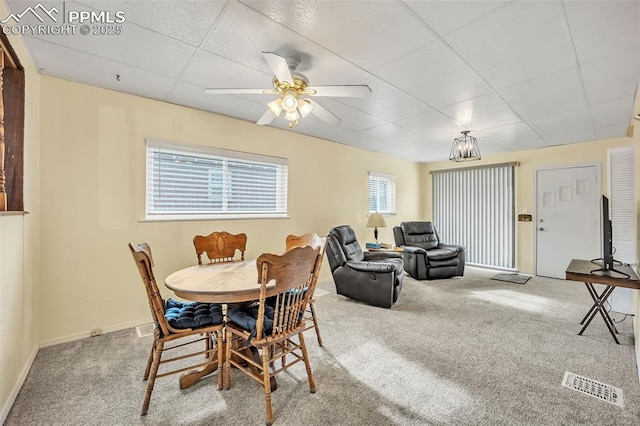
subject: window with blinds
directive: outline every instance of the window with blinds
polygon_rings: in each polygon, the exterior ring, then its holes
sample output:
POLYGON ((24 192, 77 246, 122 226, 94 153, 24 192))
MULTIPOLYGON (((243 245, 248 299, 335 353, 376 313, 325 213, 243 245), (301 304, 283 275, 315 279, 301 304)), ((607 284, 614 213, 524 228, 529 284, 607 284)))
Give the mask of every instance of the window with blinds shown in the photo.
POLYGON ((396 214, 396 180, 395 176, 380 173, 370 172, 369 175, 369 213, 373 213, 396 214))
POLYGON ((287 217, 287 159, 270 157, 206 147, 193 146, 153 140, 147 140, 146 217, 152 219, 195 217, 202 218, 287 217))
POLYGON ((432 172, 433 222, 442 240, 448 244, 462 245, 466 247, 466 260, 468 264, 487 266, 510 270, 515 268, 515 264, 514 163, 508 163, 499 165, 439 171, 432 172))

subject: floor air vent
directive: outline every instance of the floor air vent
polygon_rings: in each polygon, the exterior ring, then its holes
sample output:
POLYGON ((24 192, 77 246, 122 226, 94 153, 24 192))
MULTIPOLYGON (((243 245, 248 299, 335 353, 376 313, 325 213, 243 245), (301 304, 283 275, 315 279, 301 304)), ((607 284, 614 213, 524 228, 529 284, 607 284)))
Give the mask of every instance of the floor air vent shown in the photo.
POLYGON ((136 331, 139 338, 140 337, 152 336, 154 331, 154 324, 152 323, 148 323, 150 324, 146 324, 139 326, 136 327, 136 331))
POLYGON ((604 401, 611 403, 620 407, 624 407, 623 398, 623 393, 622 389, 609 385, 566 371, 562 382, 562 386, 578 391, 604 401))

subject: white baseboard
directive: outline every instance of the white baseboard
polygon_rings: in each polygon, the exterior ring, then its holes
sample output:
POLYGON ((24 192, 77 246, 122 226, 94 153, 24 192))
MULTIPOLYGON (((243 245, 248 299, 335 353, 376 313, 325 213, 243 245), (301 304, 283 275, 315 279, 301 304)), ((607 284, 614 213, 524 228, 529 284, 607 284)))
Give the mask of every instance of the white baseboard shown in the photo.
MULTIPOLYGON (((89 330, 87 331, 55 339, 41 342, 40 345, 41 348, 47 347, 63 343, 71 342, 89 337, 91 337, 91 331, 89 330)), ((113 332, 135 327, 140 325, 147 324, 151 321, 147 318, 124 323, 103 327, 101 334, 113 332)))
POLYGON ((33 350, 28 359, 18 379, 11 390, 6 401, 4 405, 0 411, 0 425, 3 425, 17 397, 19 392, 23 385, 27 377, 31 367, 39 350, 39 346, 35 346, 33 350))

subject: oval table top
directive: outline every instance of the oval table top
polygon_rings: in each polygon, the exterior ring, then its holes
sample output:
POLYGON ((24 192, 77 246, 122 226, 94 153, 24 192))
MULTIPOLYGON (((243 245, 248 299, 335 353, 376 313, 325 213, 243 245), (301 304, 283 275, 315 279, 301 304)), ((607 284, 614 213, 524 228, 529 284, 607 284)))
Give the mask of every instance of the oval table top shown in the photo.
MULTIPOLYGON (((222 263, 213 263, 191 266, 172 273, 165 279, 165 286, 171 290, 178 296, 187 300, 208 303, 238 303, 258 300, 260 296, 260 289, 259 278, 255 260, 247 260, 243 261, 234 261, 222 263)), ((270 287, 275 293, 275 284, 267 285, 267 297, 271 296, 270 287)))

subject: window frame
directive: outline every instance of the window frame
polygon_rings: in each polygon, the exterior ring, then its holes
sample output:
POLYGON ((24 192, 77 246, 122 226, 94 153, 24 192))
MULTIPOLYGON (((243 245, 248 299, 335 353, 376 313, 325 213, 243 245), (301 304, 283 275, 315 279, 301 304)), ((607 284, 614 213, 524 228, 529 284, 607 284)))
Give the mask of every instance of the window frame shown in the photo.
MULTIPOLYGON (((396 215, 397 211, 397 179, 395 175, 377 172, 370 171, 368 177, 368 213, 381 213, 385 215, 396 215), (378 209, 372 209, 371 201, 370 196, 372 192, 372 178, 386 180, 391 184, 390 188, 392 188, 392 195, 387 190, 387 197, 392 197, 392 204, 391 209, 382 210, 378 209)), ((377 207, 380 207, 380 194, 378 194, 377 207)))
MULTIPOLYGON (((151 138, 146 138, 144 158, 145 165, 144 206, 144 217, 141 221, 171 221, 212 220, 263 219, 288 218, 288 159, 277 157, 224 149, 215 147, 174 142, 151 138), (277 167, 276 172, 275 197, 276 211, 264 212, 239 212, 231 211, 209 212, 187 211, 176 213, 170 213, 154 212, 151 204, 154 197, 149 192, 154 181, 151 177, 150 162, 150 151, 160 149, 180 155, 202 156, 208 160, 218 158, 225 163, 235 161, 273 165, 277 167), (284 178, 284 183, 280 182, 284 178)), ((226 197, 227 191, 221 186, 221 193, 226 197)), ((207 173, 207 181, 211 183, 211 173, 207 173)), ((225 206, 230 199, 226 199, 222 202, 225 206)), ((222 176, 223 183, 228 177, 222 176)))

